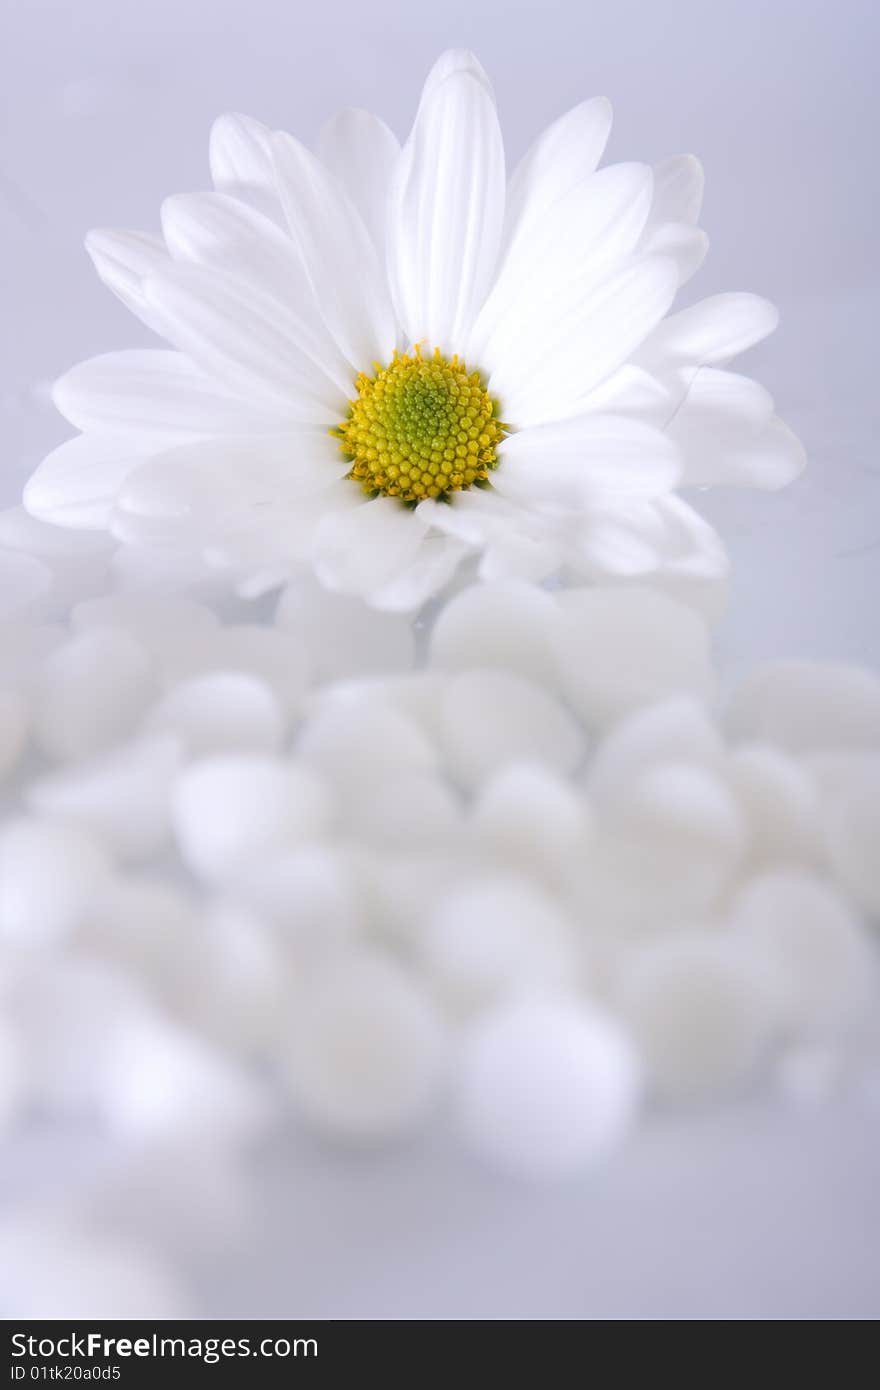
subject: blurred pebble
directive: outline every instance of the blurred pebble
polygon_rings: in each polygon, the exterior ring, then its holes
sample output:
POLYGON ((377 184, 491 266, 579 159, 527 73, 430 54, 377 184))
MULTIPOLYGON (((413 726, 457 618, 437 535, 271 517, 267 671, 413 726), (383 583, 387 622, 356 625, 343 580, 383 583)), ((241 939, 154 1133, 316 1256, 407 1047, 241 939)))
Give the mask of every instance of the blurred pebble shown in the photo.
POLYGON ((94 630, 73 638, 48 656, 37 686, 33 713, 35 738, 46 755, 62 762, 88 757, 103 751, 132 733, 156 693, 152 666, 142 646, 124 632, 113 630, 94 630))
POLYGON ((467 1144, 492 1164, 519 1176, 534 1179, 558 1178, 574 1174, 605 1157, 623 1141, 636 1116, 640 1091, 640 1071, 637 1055, 626 1033, 610 1016, 574 1003, 515 1001, 489 1012, 476 1024, 466 1040, 462 1059, 459 1097, 460 1121, 467 1144))
POLYGON ((11 773, 18 763, 28 743, 30 727, 30 716, 25 697, 17 691, 0 689, 0 781, 11 773))
POLYGON ((568 781, 552 769, 541 764, 513 763, 503 768, 484 784, 474 804, 469 828, 479 852, 510 866, 532 871, 553 881, 565 878, 571 865, 579 860, 593 832, 593 818, 589 806, 568 781))
POLYGON ((716 684, 705 623, 692 609, 650 588, 574 588, 559 595, 560 619, 553 631, 563 690, 573 707, 589 725, 605 725, 639 706, 675 694, 687 693, 704 703, 714 699, 716 684))
POLYGON ((725 941, 699 933, 681 936, 638 952, 623 976, 617 999, 623 1015, 641 1046, 650 1083, 659 1096, 676 1102, 698 1100, 735 1088, 751 1078, 772 1037, 772 995, 759 967, 725 941))
POLYGON ((540 686, 508 672, 486 669, 464 672, 452 677, 443 696, 441 710, 441 739, 446 762, 453 779, 462 786, 473 789, 511 762, 525 761, 543 762, 563 773, 571 773, 582 760, 586 744, 580 727, 560 703, 540 686))
POLYGON ((218 879, 234 874, 259 853, 283 848, 322 833, 330 823, 331 803, 325 784, 309 769, 258 755, 232 754, 201 760, 179 774, 172 796, 172 820, 182 857, 197 878, 218 879))
POLYGON ((415 645, 411 618, 407 615, 381 612, 366 605, 363 601, 327 591, 310 576, 293 581, 282 593, 274 620, 305 653, 318 682, 374 673, 387 674, 411 669, 414 659, 415 645))
POLYGON ((22 817, 7 822, 0 827, 0 936, 26 947, 44 947, 56 944, 71 933, 82 921, 92 899, 102 886, 110 872, 109 860, 100 842, 79 829, 22 817))
POLYGON ((736 737, 774 744, 788 751, 803 752, 815 749, 880 748, 880 678, 865 669, 841 664, 798 661, 780 661, 757 669, 739 685, 729 705, 727 717, 728 727, 736 737))
POLYGON ((285 730, 285 720, 275 695, 266 683, 252 676, 236 672, 217 671, 180 682, 166 694, 149 713, 144 725, 148 734, 174 735, 192 756, 229 752, 274 753, 280 750, 285 730))
POLYGON ((504 668, 549 688, 557 683, 552 632, 558 620, 557 603, 552 595, 528 583, 511 581, 470 585, 447 602, 437 617, 431 634, 429 658, 432 665, 447 671, 461 671, 488 666, 504 668))
POLYGON ((880 918, 880 758, 869 762, 866 758, 836 795, 829 799, 824 822, 824 842, 831 866, 854 901, 875 919, 880 918))
POLYGON ((351 1142, 374 1142, 399 1136, 423 1120, 437 1096, 446 1061, 446 1040, 439 1016, 429 996, 400 966, 377 951, 356 951, 324 967, 309 979, 308 986, 292 1003, 282 1059, 294 1098, 307 1122, 330 1136, 351 1142))

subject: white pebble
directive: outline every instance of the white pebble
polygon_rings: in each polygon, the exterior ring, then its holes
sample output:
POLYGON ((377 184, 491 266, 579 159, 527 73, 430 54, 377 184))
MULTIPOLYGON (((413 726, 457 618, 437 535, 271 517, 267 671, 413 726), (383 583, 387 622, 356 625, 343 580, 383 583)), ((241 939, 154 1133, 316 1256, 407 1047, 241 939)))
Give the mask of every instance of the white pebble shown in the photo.
POLYGON ((330 701, 305 723, 299 734, 297 752, 304 762, 346 788, 353 789, 396 774, 431 773, 437 765, 437 754, 422 730, 414 720, 399 710, 379 703, 368 703, 361 708, 348 701, 330 701))
POLYGON ((623 977, 618 1004, 642 1049, 653 1089, 663 1098, 678 1101, 698 1100, 742 1085, 752 1076, 771 1038, 771 995, 762 972, 745 954, 737 952, 727 941, 696 934, 646 948, 638 954, 623 977))
POLYGON ((824 823, 824 842, 831 865, 845 889, 864 910, 876 918, 880 917, 880 759, 869 761, 864 758, 862 765, 841 788, 837 795, 829 800, 824 823))
POLYGON ((637 710, 624 718, 605 734, 598 746, 590 765, 587 785, 592 799, 599 805, 614 803, 633 781, 652 765, 663 762, 686 762, 717 771, 722 768, 725 760, 725 750, 720 733, 702 705, 690 696, 677 696, 637 710))
POLYGON ((213 669, 241 672, 260 679, 272 689, 284 713, 289 716, 299 711, 310 679, 310 664, 306 653, 286 631, 253 624, 233 624, 217 629, 208 645, 213 669))
POLYGON ((93 898, 78 937, 84 948, 109 963, 125 968, 164 1003, 173 1008, 185 1006, 206 970, 206 951, 197 904, 183 889, 162 879, 129 874, 113 877, 93 898))
POLYGON ((17 691, 0 689, 0 781, 10 774, 17 765, 27 746, 30 728, 30 719, 28 707, 24 696, 17 691))
POLYGON ((443 697, 441 709, 443 749, 451 775, 462 787, 475 788, 509 763, 525 761, 543 762, 563 773, 571 773, 583 759, 585 743, 581 729, 560 703, 540 686, 506 671, 486 669, 462 673, 452 678, 443 697))
POLYGON ((323 832, 328 826, 332 806, 325 785, 305 768, 254 755, 228 755, 205 759, 185 770, 178 778, 172 798, 172 820, 182 856, 195 875, 213 880, 236 873, 255 855, 286 847, 323 832))
POLYGON ((730 730, 738 737, 774 744, 793 752, 853 748, 880 748, 880 678, 865 669, 841 664, 786 661, 766 665, 753 673, 738 689, 727 712, 730 730))
POLYGON ((765 966, 775 987, 776 1006, 782 1028, 790 1035, 807 1036, 838 1030, 856 1017, 865 1000, 871 962, 865 936, 844 900, 826 880, 805 871, 780 870, 755 877, 745 885, 732 907, 728 924, 765 966))
POLYGON ((341 848, 317 843, 306 843, 297 848, 256 858, 236 880, 236 890, 263 917, 277 928, 279 944, 297 963, 319 959, 350 939, 362 925, 363 909, 358 881, 349 858, 341 848))
POLYGON ((112 1133, 124 1140, 140 1143, 166 1138, 185 1143, 206 1136, 225 1144, 246 1138, 263 1125, 266 1115, 265 1099, 260 1089, 243 1070, 192 1034, 159 1018, 137 1018, 119 1030, 103 1073, 102 1106, 112 1133))
POLYGON ((308 1123, 333 1137, 354 1142, 368 1142, 391 1138, 410 1130, 425 1119, 436 1097, 446 1062, 445 1034, 435 1008, 413 979, 390 959, 373 952, 356 952, 314 974, 304 992, 292 1003, 290 1023, 283 1060, 295 1099, 308 1123))
POLYGON ((159 736, 141 739, 90 762, 37 779, 29 785, 26 796, 28 807, 46 816, 79 827, 98 836, 120 860, 139 861, 157 854, 171 838, 170 797, 172 783, 181 759, 178 740, 159 736))
POLYGON ((293 581, 282 594, 274 620, 306 654, 317 680, 325 681, 374 673, 384 674, 409 670, 413 664, 415 648, 412 621, 409 615, 383 612, 370 608, 361 600, 330 592, 322 588, 315 579, 308 577, 293 581))
POLYGON ((560 621, 555 630, 556 653, 564 691, 571 704, 586 721, 600 725, 611 722, 639 706, 675 694, 687 693, 706 703, 715 695, 715 679, 705 623, 692 609, 659 592, 647 589, 622 587, 569 590, 560 595, 560 621))
POLYGON ((650 766, 609 811, 605 825, 632 856, 632 873, 640 883, 644 899, 650 904, 653 893, 673 900, 682 912, 707 911, 728 887, 743 862, 747 841, 745 817, 725 782, 714 773, 698 765, 671 763, 650 766))
POLYGON ((59 625, 24 622, 0 622, 0 680, 5 688, 30 690, 44 663, 52 651, 57 650, 67 639, 67 631, 59 625))
POLYGON ((507 669, 553 689, 557 681, 552 633, 559 617, 556 600, 548 593, 528 582, 510 581, 470 585, 447 602, 436 619, 430 640, 430 662, 443 670, 456 671, 489 666, 507 669))
POLYGON ((21 818, 7 823, 0 830, 0 936, 23 946, 46 946, 61 940, 80 924, 92 898, 101 887, 110 871, 108 859, 102 847, 95 839, 76 829, 31 819, 21 818))
POLYGON ((455 840, 462 830, 463 820, 459 805, 448 784, 436 776, 421 772, 404 773, 380 780, 376 785, 363 785, 345 803, 345 824, 367 844, 403 849, 446 845, 455 840))
POLYGON ((592 815, 583 797, 576 793, 569 781, 541 764, 517 763, 503 769, 485 783, 473 808, 469 829, 481 851, 512 868, 518 867, 555 880, 565 877, 567 868, 582 856, 593 830, 592 815))
POLYGON ((280 749, 285 731, 285 720, 276 697, 266 683, 251 676, 235 672, 216 671, 180 683, 166 694, 150 713, 145 723, 146 733, 176 736, 193 756, 235 752, 272 754, 280 749))
POLYGON ((598 1011, 573 1004, 518 1001, 503 1006, 482 1019, 466 1041, 462 1065, 460 1105, 463 1130, 469 1145, 488 1161, 519 1176, 536 1179, 569 1176, 603 1158, 623 1141, 636 1115, 640 1091, 640 1067, 628 1037, 613 1019, 598 1011))
POLYGON ((575 956, 572 927, 552 897, 522 877, 513 874, 485 876, 452 889, 431 913, 420 939, 420 955, 429 973, 455 1008, 468 1009, 485 1005, 507 995, 532 990, 560 991, 571 987, 575 973, 575 956))
POLYGON ((731 786, 748 820, 751 844, 751 859, 758 864, 777 862, 806 863, 815 861, 819 847, 819 801, 809 775, 788 755, 775 748, 759 745, 748 745, 735 750, 730 758, 729 771, 731 786))
POLYGON ((187 1023, 221 1044, 226 1049, 250 1058, 267 1058, 273 1050, 290 1002, 291 980, 273 932, 248 908, 222 899, 208 908, 206 926, 201 941, 201 962, 192 975, 181 1010, 187 1023))
POLYGON ((36 690, 34 712, 34 731, 37 741, 47 756, 64 761, 87 757, 103 751, 133 731, 153 697, 155 688, 151 665, 142 647, 125 633, 112 630, 97 630, 77 636, 48 657, 36 690))

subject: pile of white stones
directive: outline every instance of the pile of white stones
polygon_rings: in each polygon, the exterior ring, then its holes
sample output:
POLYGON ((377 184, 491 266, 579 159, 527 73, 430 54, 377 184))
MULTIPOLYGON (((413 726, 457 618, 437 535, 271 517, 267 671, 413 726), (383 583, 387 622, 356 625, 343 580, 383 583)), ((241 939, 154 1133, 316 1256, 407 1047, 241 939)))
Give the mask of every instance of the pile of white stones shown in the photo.
POLYGON ((235 1150, 286 1116, 342 1143, 370 1145, 404 1135, 441 1116, 484 1159, 532 1177, 576 1173, 616 1146, 645 1108, 713 1101, 763 1084, 807 1097, 872 1077, 878 1065, 876 965, 869 923, 880 915, 880 679, 858 668, 784 661, 762 668, 722 700, 703 618, 675 598, 636 586, 548 591, 515 580, 465 587, 418 625, 296 580, 265 617, 206 588, 196 598, 132 575, 103 541, 38 527, 16 511, 0 517, 4 603, 0 648, 0 1126, 13 1136, 34 1123, 84 1124, 127 1151, 168 1139, 235 1150))

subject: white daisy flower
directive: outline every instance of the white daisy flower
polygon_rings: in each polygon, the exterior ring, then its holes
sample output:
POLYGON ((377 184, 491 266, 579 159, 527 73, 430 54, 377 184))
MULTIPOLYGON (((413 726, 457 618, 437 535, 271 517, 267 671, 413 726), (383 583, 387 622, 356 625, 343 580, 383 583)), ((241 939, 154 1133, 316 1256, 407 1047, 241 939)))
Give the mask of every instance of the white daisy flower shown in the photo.
POLYGON ((25 507, 42 520, 81 528, 107 528, 121 540, 171 547, 233 571, 243 592, 256 593, 308 564, 327 586, 387 608, 413 609, 446 584, 467 555, 483 577, 651 578, 699 586, 722 578, 726 560, 716 534, 674 490, 717 483, 778 488, 800 472, 803 452, 762 389, 724 364, 774 329, 778 315, 769 303, 750 294, 722 294, 668 317, 675 295, 702 262, 707 240, 697 225, 703 176, 695 158, 679 156, 655 167, 629 162, 598 169, 612 117, 605 99, 586 101, 549 126, 507 178, 500 126, 487 76, 470 53, 448 52, 428 76, 411 134, 403 148, 379 118, 345 110, 325 127, 317 152, 244 116, 222 116, 212 130, 210 156, 215 192, 170 197, 162 207, 162 236, 94 231, 86 243, 101 277, 172 349, 121 351, 86 361, 57 382, 54 401, 81 434, 49 455, 26 486, 25 507))

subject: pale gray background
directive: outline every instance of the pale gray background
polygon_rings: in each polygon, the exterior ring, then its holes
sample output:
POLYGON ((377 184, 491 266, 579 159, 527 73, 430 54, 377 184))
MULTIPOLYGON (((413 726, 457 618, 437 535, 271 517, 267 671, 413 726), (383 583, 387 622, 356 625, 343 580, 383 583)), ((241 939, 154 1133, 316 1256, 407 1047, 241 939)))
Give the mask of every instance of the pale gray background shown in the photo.
MULTIPOLYGON (((540 126, 586 95, 607 93, 617 113, 608 157, 648 159, 693 150, 706 164, 710 258, 690 293, 753 288, 780 303, 783 327, 749 362, 807 442, 809 474, 784 496, 712 495, 703 505, 728 538, 736 566, 735 602, 722 633, 722 653, 731 668, 780 652, 880 661, 876 600, 880 563, 880 489, 878 485, 876 146, 880 112, 876 67, 880 12, 873 0, 665 0, 547 0, 541 5, 504 0, 369 0, 148 0, 6 0, 0 44, 0 238, 5 328, 0 379, 3 451, 0 498, 12 501, 29 469, 67 430, 46 404, 46 382, 81 356, 145 341, 144 332, 96 283, 80 243, 91 225, 154 227, 164 194, 207 186, 206 133, 215 114, 237 108, 311 139, 331 111, 347 103, 375 108, 403 135, 426 70, 440 48, 473 46, 494 78, 512 162, 540 126)), ((533 1195, 476 1177, 430 1151, 364 1170, 318 1154, 268 1160, 265 1213, 270 1244, 242 1243, 247 1288, 214 1271, 208 1308, 221 1314, 314 1312, 344 1316, 871 1316, 879 1311, 877 1122, 849 1104, 831 1113, 788 1115, 773 1109, 651 1130, 613 1170, 585 1184, 533 1195)))

